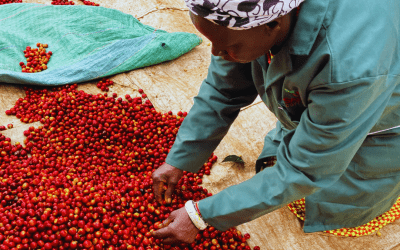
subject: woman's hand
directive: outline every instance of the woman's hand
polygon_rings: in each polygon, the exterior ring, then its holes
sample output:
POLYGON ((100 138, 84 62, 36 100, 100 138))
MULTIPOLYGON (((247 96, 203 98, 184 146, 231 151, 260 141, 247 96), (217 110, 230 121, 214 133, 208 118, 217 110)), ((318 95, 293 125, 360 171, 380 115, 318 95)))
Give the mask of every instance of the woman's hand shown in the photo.
POLYGON ((193 243, 197 235, 200 230, 194 225, 189 216, 184 206, 179 209, 172 212, 169 216, 163 223, 163 228, 153 232, 153 236, 156 238, 163 239, 163 244, 184 243, 193 243))
POLYGON ((171 201, 171 197, 175 186, 183 175, 183 171, 170 165, 166 163, 163 163, 157 170, 153 172, 152 176, 153 182, 153 188, 155 196, 155 199, 160 203, 162 203, 162 195, 164 184, 167 184, 168 187, 165 193, 165 197, 164 200, 168 203, 172 202, 171 201))

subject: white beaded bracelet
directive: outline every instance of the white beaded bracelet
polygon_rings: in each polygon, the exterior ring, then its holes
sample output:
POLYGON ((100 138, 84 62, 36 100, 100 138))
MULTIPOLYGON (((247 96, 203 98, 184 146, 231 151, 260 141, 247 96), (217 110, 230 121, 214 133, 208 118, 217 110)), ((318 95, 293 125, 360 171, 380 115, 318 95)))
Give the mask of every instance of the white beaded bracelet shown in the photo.
POLYGON ((194 202, 191 200, 190 200, 185 203, 185 208, 189 216, 193 223, 199 230, 203 230, 207 228, 207 224, 206 223, 197 212, 195 206, 194 202))

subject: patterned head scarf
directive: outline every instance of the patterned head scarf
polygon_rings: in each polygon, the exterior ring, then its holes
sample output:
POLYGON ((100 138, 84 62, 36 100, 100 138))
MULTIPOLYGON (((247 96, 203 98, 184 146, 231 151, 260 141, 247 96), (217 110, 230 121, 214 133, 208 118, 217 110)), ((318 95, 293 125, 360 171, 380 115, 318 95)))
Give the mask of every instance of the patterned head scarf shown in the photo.
POLYGON ((292 10, 298 7, 304 0, 184 0, 187 6, 193 14, 206 18, 216 24, 236 30, 244 30, 259 26, 270 22, 282 16, 287 14, 292 10))

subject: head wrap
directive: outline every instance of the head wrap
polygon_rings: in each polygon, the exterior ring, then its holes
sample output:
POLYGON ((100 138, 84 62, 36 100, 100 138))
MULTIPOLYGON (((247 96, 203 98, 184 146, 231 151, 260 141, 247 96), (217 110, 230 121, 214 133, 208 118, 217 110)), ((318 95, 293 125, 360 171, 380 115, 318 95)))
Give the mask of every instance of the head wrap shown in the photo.
POLYGON ((298 7, 304 0, 184 0, 187 6, 193 14, 201 16, 213 22, 213 23, 237 30, 244 30, 259 26, 270 22, 282 16, 287 14, 292 10, 298 7))

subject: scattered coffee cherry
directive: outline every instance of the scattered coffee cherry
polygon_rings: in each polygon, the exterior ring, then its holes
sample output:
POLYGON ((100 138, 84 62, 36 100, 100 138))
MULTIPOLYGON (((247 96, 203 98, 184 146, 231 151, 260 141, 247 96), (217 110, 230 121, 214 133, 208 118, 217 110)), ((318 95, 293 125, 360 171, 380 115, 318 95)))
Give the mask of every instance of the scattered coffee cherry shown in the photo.
POLYGON ((84 5, 99 6, 100 5, 93 2, 89 1, 81 1, 85 4, 84 5))
POLYGON ((260 250, 260 247, 258 246, 256 246, 252 249, 255 250, 260 250))
POLYGON ((47 69, 47 64, 50 59, 52 55, 52 52, 50 50, 47 54, 45 49, 49 46, 46 44, 37 43, 36 46, 39 47, 33 49, 29 46, 26 47, 26 50, 23 51, 27 61, 27 62, 26 66, 24 62, 20 62, 19 64, 22 68, 22 72, 27 73, 34 73, 43 71, 47 69))
POLYGON ((102 80, 97 83, 97 87, 103 91, 108 92, 109 90, 108 86, 113 85, 114 83, 113 81, 109 79, 103 78, 102 80))
POLYGON ((4 126, 0 126, 0 131, 6 130, 6 127, 4 126))
POLYGON ((153 249, 228 249, 251 250, 241 232, 234 228, 222 232, 210 227, 200 232, 192 244, 165 245, 162 240, 153 238, 151 232, 159 227, 172 211, 182 207, 188 199, 197 201, 213 195, 198 184, 202 178, 218 159, 213 153, 197 174, 183 171, 183 177, 178 181, 170 204, 156 202, 152 187, 152 174, 164 161, 173 144, 179 128, 186 114, 181 112, 175 115, 171 112, 165 113, 157 112, 149 100, 144 100, 140 97, 133 98, 125 94, 125 100, 115 94, 108 98, 107 93, 94 95, 77 90, 77 84, 50 89, 41 89, 25 88, 26 96, 17 100, 14 107, 6 111, 6 115, 14 115, 25 123, 40 121, 42 126, 32 127, 23 132, 26 137, 24 147, 19 143, 12 144, 11 139, 0 134, 0 249, 134 249, 138 250, 153 249))
POLYGON ((76 4, 72 1, 64 0, 54 0, 50 3, 53 5, 74 5, 76 4))
POLYGON ((14 3, 22 3, 22 0, 0 0, 0 5, 14 3))
POLYGON ((9 129, 13 128, 13 124, 8 124, 7 127, 9 129))

